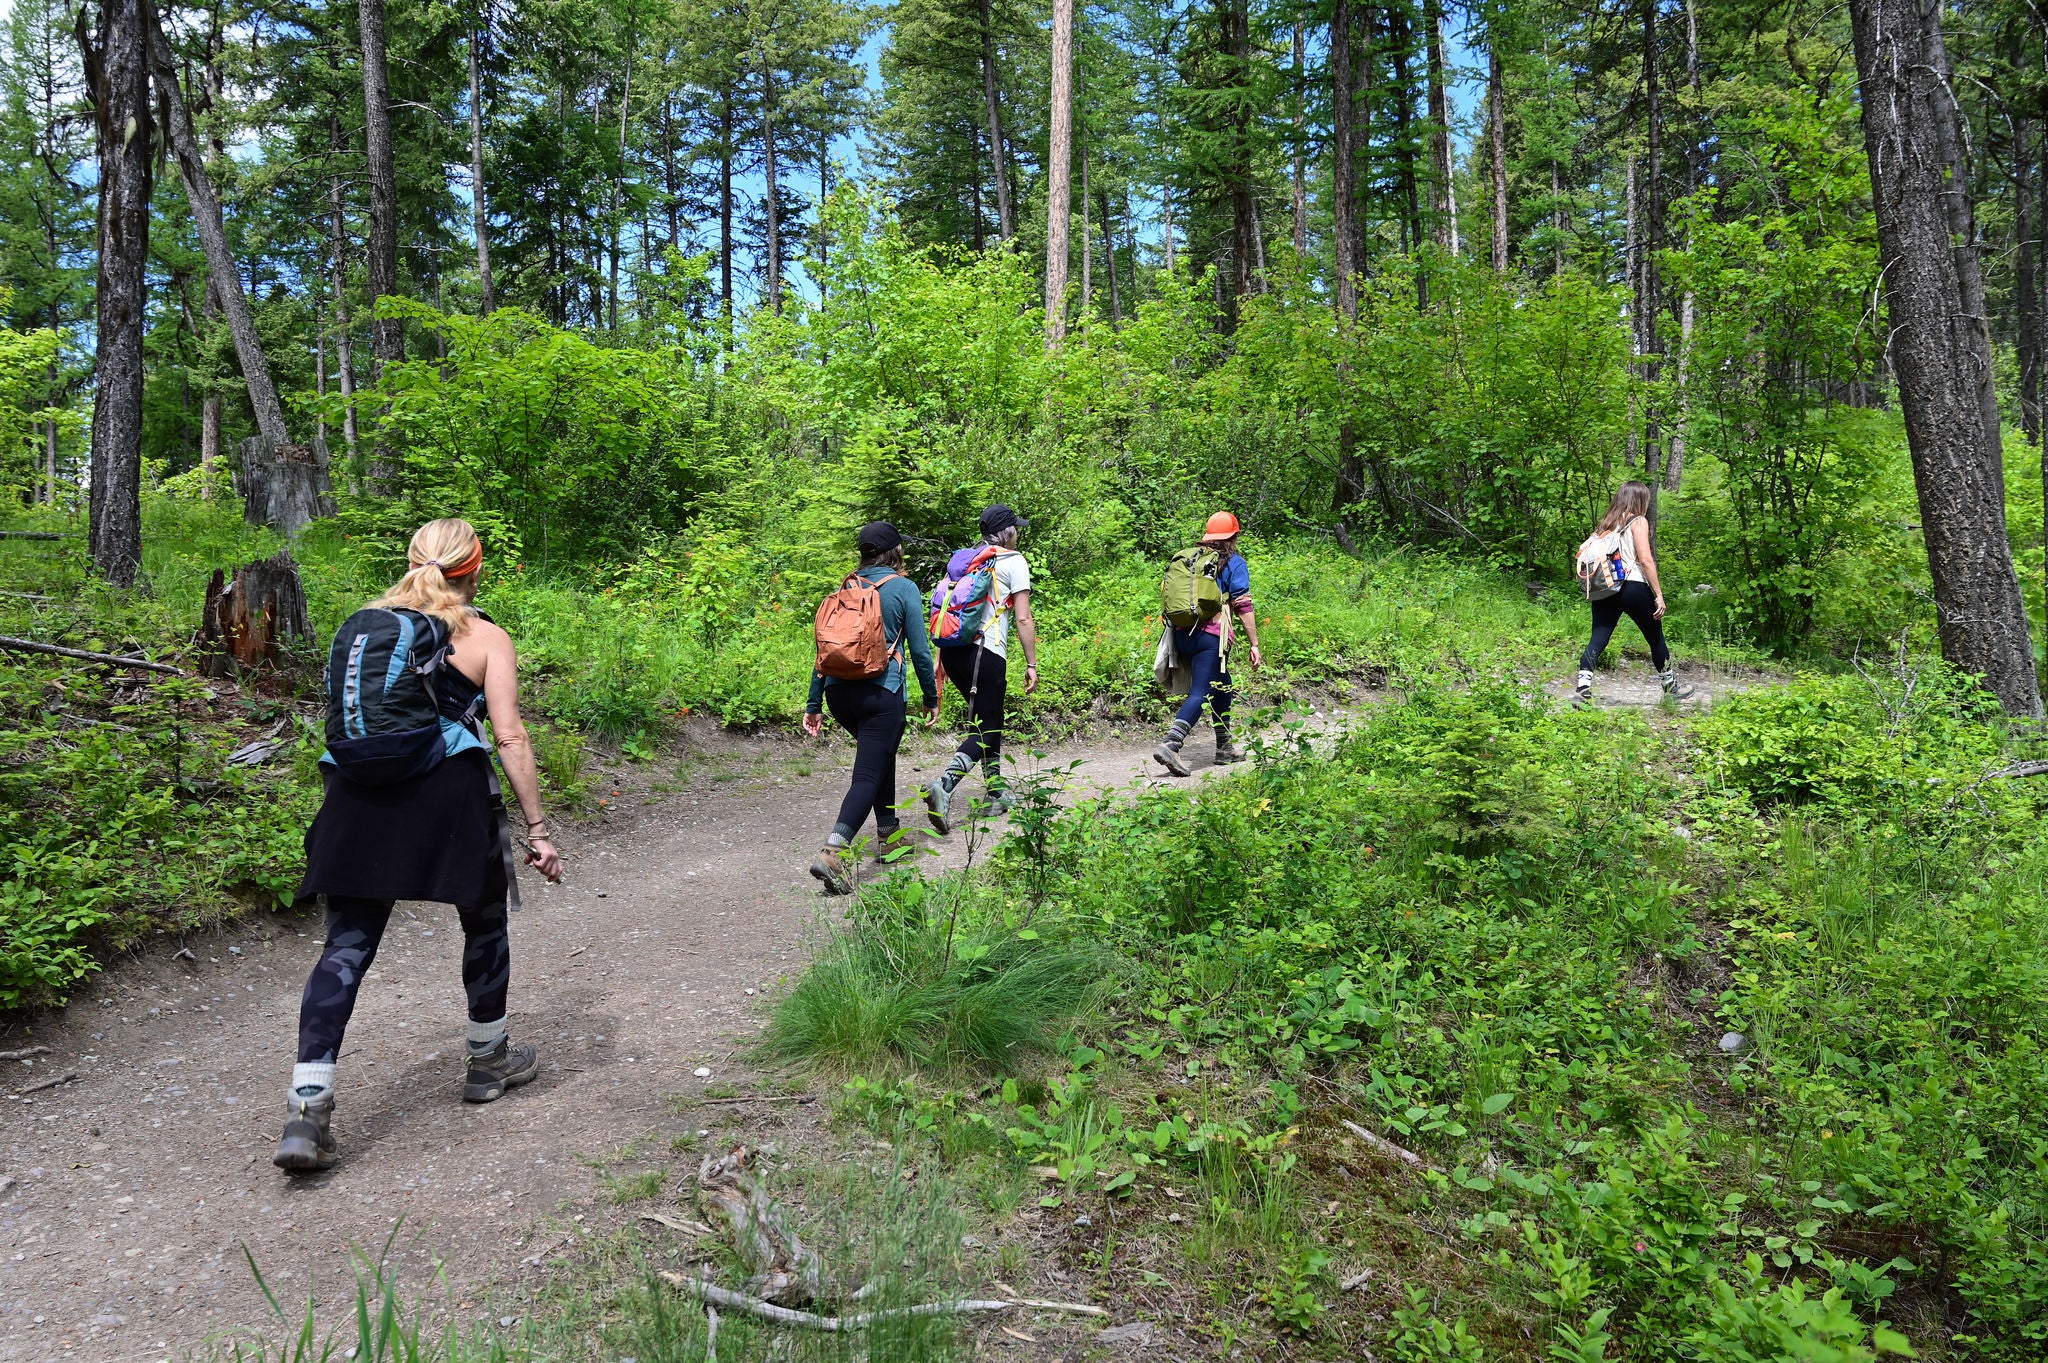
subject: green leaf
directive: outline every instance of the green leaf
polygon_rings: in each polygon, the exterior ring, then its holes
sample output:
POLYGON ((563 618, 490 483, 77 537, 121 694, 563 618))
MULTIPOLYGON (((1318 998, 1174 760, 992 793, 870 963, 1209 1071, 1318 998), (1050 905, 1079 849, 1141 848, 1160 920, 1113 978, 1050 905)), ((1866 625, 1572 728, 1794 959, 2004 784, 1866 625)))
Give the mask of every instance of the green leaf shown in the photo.
POLYGON ((1495 1094, 1486 1099, 1482 1107, 1483 1113, 1488 1116, 1496 1115, 1505 1109, 1513 1102, 1515 1094, 1511 1092, 1504 1092, 1495 1094))
POLYGON ((1909 1341, 1903 1334, 1879 1325, 1873 1332, 1873 1346, 1878 1353, 1894 1354, 1906 1357, 1918 1357, 1909 1341))

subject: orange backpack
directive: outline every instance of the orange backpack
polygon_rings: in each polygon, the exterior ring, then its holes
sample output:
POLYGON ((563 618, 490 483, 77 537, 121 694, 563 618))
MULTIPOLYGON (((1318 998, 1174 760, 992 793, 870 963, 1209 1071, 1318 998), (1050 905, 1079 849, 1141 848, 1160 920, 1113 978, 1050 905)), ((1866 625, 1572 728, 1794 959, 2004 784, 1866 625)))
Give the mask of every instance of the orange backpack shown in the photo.
POLYGON ((840 589, 823 598, 815 618, 816 670, 824 676, 845 680, 868 680, 882 675, 896 651, 888 642, 883 619, 880 586, 904 574, 893 574, 874 583, 855 575, 847 578, 840 589))

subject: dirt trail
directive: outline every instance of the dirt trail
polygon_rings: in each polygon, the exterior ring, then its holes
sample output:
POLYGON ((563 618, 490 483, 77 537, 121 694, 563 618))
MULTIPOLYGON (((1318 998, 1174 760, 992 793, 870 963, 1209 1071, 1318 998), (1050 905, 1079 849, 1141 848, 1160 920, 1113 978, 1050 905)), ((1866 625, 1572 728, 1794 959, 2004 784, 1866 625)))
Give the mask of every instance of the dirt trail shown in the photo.
MULTIPOLYGON (((168 939, 79 992, 69 1009, 34 1029, 51 1053, 0 1069, 0 1360, 175 1358, 226 1327, 263 1321, 268 1310, 241 1254, 245 1244, 288 1308, 315 1292, 330 1306, 353 1295, 350 1245, 376 1248, 404 1217, 401 1267, 414 1285, 439 1262, 455 1301, 538 1279, 552 1253, 632 1214, 603 1200, 597 1176, 584 1162, 646 1135, 689 1126, 663 1100, 740 1077, 734 1050, 757 1028, 769 992, 800 965, 806 932, 829 906, 804 869, 842 794, 850 745, 819 749, 766 739, 721 741, 695 764, 687 787, 608 826, 561 825, 569 878, 557 888, 526 877, 527 907, 514 921, 513 1035, 542 1043, 541 1077, 497 1103, 473 1108, 458 1101, 464 1015, 456 917, 444 906, 402 904, 366 985, 341 1059, 336 1127, 345 1158, 333 1173, 294 1181, 270 1166, 292 1054, 299 992, 321 941, 316 916, 259 914, 190 943, 189 959, 168 939), (35 1093, 16 1091, 74 1070, 76 1080, 35 1093)), ((1082 791, 1157 779, 1148 729, 1057 746, 1046 765, 1080 764, 1069 779, 1082 791)), ((906 788, 944 762, 944 738, 917 734, 900 773, 906 788)), ((1211 773, 1205 732, 1188 744, 1199 779, 1211 773)), ((939 866, 959 864, 966 839, 957 832, 940 846, 939 866)), ((1320 730, 1342 720, 1328 711, 1309 722, 1320 730)))

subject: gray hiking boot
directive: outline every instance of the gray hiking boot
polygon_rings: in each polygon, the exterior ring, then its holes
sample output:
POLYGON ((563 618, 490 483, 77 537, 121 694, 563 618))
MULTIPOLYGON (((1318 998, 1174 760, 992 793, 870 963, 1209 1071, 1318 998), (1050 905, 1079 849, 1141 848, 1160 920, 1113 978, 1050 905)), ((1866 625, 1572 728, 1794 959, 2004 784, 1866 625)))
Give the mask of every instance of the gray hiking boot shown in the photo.
POLYGON ((531 1044, 517 1043, 501 1040, 496 1048, 484 1055, 468 1055, 462 1096, 465 1102, 480 1103, 495 1101, 509 1089, 529 1082, 537 1075, 539 1067, 537 1047, 531 1044))
POLYGON ((839 896, 851 895, 854 890, 854 871, 844 846, 828 846, 821 849, 808 868, 811 875, 821 882, 826 895, 839 896))
POLYGON ((1679 679, 1672 667, 1668 666, 1658 675, 1664 695, 1676 700, 1682 700, 1690 698, 1696 694, 1697 688, 1690 684, 1679 679))
POLYGON ((294 1172, 311 1172, 331 1168, 338 1160, 338 1146, 331 1133, 330 1126, 333 1109, 333 1091, 328 1089, 309 1099, 294 1093, 288 1097, 288 1117, 273 1162, 279 1168, 294 1172))
POLYGON ((1215 749, 1214 762, 1218 765, 1232 764, 1245 760, 1247 755, 1235 746, 1231 739, 1225 738, 1218 741, 1215 749))
POLYGON ((1006 815, 1013 809, 1015 803, 1006 791, 997 790, 988 793, 978 806, 978 811, 984 818, 994 818, 1006 815))
POLYGON ((1592 671, 1581 669, 1578 673, 1572 696, 1574 705, 1584 706, 1591 703, 1593 697, 1594 675, 1592 671))
POLYGON ((927 817, 934 830, 942 836, 951 832, 951 813, 952 789, 942 777, 923 788, 922 798, 927 810, 927 817))
POLYGON ((1191 770, 1181 756, 1179 743, 1164 742, 1155 751, 1152 757, 1174 775, 1184 777, 1191 776, 1191 770))

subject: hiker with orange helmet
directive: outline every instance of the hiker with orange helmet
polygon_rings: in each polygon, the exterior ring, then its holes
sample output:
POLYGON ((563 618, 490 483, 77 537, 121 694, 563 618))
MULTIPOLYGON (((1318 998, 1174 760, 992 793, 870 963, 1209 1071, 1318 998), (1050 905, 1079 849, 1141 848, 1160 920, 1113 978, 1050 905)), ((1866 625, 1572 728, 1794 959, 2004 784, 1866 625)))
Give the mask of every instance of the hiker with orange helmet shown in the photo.
POLYGON ((1240 761, 1244 755, 1233 746, 1230 723, 1233 685, 1228 663, 1236 624, 1241 622, 1247 636, 1253 669, 1262 666, 1248 564, 1236 547, 1241 527, 1234 514, 1222 511, 1209 516, 1199 544, 1175 557, 1162 584, 1163 614, 1175 648, 1191 674, 1190 690, 1153 758, 1170 772, 1183 777, 1192 774, 1181 754, 1182 745, 1207 703, 1215 732, 1215 763, 1224 764, 1240 761))

